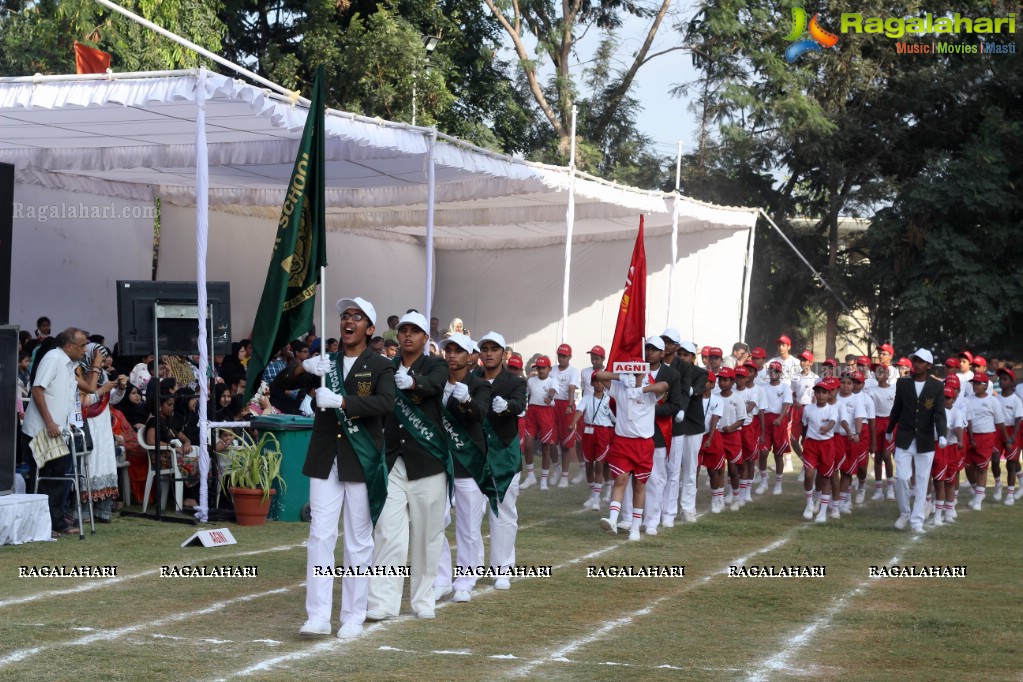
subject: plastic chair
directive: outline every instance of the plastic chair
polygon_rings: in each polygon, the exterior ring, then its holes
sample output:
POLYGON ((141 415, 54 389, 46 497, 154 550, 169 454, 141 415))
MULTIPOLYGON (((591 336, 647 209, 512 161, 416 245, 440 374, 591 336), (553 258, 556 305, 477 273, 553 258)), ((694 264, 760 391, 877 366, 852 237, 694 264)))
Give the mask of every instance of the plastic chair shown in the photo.
MULTIPOLYGON (((34 492, 38 494, 39 480, 45 480, 70 482, 73 488, 77 514, 79 522, 79 535, 81 541, 85 539, 82 521, 82 510, 80 488, 80 481, 84 480, 88 495, 87 500, 91 530, 90 534, 96 534, 95 523, 93 517, 93 505, 88 456, 92 454, 92 450, 77 450, 78 439, 71 436, 79 429, 72 424, 70 432, 66 430, 62 432, 62 436, 67 440, 72 460, 72 471, 60 476, 35 476, 34 492)), ((80 442, 85 443, 84 436, 80 442)))
MULTIPOLYGON (((145 441, 145 424, 138 429, 137 436, 138 442, 147 452, 148 469, 143 499, 142 513, 146 513, 152 486, 156 473, 153 466, 155 445, 150 447, 145 441)), ((175 491, 176 510, 183 510, 183 480, 178 469, 176 453, 171 449, 170 468, 159 470, 159 475, 173 483, 175 491)), ((162 488, 160 507, 166 507, 168 486, 162 488)), ((170 449, 164 446, 164 450, 170 449)))

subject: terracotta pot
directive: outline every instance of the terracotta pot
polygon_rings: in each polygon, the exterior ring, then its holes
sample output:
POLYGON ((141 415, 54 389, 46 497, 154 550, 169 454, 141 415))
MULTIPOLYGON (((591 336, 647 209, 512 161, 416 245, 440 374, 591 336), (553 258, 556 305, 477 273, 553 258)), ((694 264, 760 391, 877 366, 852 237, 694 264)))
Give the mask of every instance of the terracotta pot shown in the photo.
POLYGON ((264 500, 264 490, 258 489, 229 488, 232 496, 236 518, 237 525, 249 526, 264 525, 268 514, 272 498, 276 493, 275 488, 269 491, 270 495, 264 500))

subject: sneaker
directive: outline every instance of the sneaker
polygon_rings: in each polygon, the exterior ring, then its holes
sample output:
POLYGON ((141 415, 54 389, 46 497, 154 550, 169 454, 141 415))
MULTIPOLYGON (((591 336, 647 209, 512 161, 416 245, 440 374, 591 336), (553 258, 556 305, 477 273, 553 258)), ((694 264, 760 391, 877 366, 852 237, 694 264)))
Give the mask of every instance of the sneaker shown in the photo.
POLYGON ((716 514, 721 512, 723 509, 723 502, 720 502, 721 498, 714 498, 718 501, 712 501, 711 512, 716 514))
POLYGON ((954 508, 946 508, 945 513, 943 521, 945 524, 954 523, 957 517, 957 515, 954 508))
POLYGON ((364 624, 356 623, 348 623, 346 624, 342 624, 336 635, 338 639, 345 640, 356 638, 363 632, 364 624))
POLYGON ((805 520, 809 520, 813 519, 814 515, 813 505, 812 502, 808 502, 804 508, 803 517, 805 520))
POLYGON ((647 526, 646 530, 646 534, 652 536, 656 536, 658 533, 658 529, 654 526, 647 526))
POLYGON ((768 486, 766 479, 762 479, 760 483, 754 491, 756 495, 762 495, 766 493, 768 486))
POLYGON ((921 535, 925 533, 926 532, 923 526, 914 526, 911 528, 911 532, 916 535, 921 535))
POLYGON ((832 504, 830 507, 830 517, 833 519, 841 519, 841 510, 839 505, 832 504))
POLYGON ((783 492, 781 483, 776 483, 773 488, 772 493, 774 495, 781 495, 783 492))
POLYGON ((846 500, 838 505, 839 510, 843 514, 851 514, 852 510, 852 500, 846 500))
POLYGON ((466 603, 471 601, 471 594, 468 590, 460 589, 455 591, 451 601, 455 603, 466 603))
POLYGON ((1015 496, 1014 494, 1012 495, 1006 495, 1004 502, 1005 505, 1009 506, 1013 506, 1015 502, 1015 496))
POLYGON ((684 512, 683 515, 684 521, 691 524, 697 522, 697 514, 693 512, 684 512))
POLYGON ((936 528, 944 525, 943 518, 943 510, 939 510, 939 511, 935 513, 933 520, 933 524, 936 528))
POLYGON ((624 517, 618 522, 617 526, 619 529, 626 530, 631 530, 632 525, 630 519, 624 517))
POLYGON ((391 620, 396 618, 396 615, 388 614, 383 612, 375 611, 367 611, 365 620, 369 622, 375 622, 391 620))
POLYGON ((600 528, 609 533, 613 534, 617 534, 618 530, 616 525, 612 523, 609 518, 603 518, 599 520, 599 524, 600 528))
POLYGON ((558 483, 557 488, 567 488, 569 484, 569 480, 567 476, 561 476, 558 483))
POLYGON ((548 483, 545 481, 541 480, 540 484, 539 485, 539 490, 544 491, 548 491, 549 489, 548 483))
POLYGON ((641 534, 638 526, 631 529, 629 536, 629 541, 639 541, 641 538, 641 534))
POLYGON ((434 587, 435 601, 440 601, 446 595, 451 593, 453 589, 451 585, 435 585, 434 587))
POLYGON ((535 475, 527 475, 520 484, 520 490, 525 490, 530 488, 536 485, 537 481, 535 475))
POLYGON ((900 530, 904 530, 909 522, 910 515, 901 513, 894 525, 896 529, 900 530))
POLYGON ((1015 492, 1014 496, 1016 500, 1023 498, 1023 482, 1017 480, 1017 488, 1015 492))
POLYGON ((739 510, 741 506, 737 498, 735 498, 729 506, 730 510, 734 512, 740 511, 739 510))
POLYGON ((602 503, 610 503, 612 490, 609 486, 606 492, 602 492, 601 499, 602 503))
POLYGON ((510 580, 507 578, 497 578, 494 583, 494 590, 510 590, 510 580))
POLYGON ((673 518, 663 517, 662 520, 661 525, 666 528, 673 528, 675 524, 673 518))
POLYGON ((429 611, 422 611, 416 612, 416 619, 435 619, 435 612, 431 610, 429 611))
POLYGON ((300 635, 304 637, 311 637, 322 636, 331 634, 331 623, 324 621, 307 620, 300 629, 300 635))
POLYGON ((973 500, 972 499, 968 506, 972 510, 977 511, 981 511, 982 502, 982 498, 976 495, 973 500))
POLYGON ((585 481, 586 478, 585 471, 580 471, 576 476, 572 478, 571 483, 575 485, 579 484, 585 481))
POLYGON ((889 486, 885 492, 884 500, 894 501, 896 498, 894 490, 894 486, 889 486))
POLYGON ((554 466, 549 475, 549 486, 556 486, 560 480, 561 476, 561 467, 560 463, 554 466))
POLYGON ((999 478, 995 483, 993 495, 993 499, 996 501, 1000 501, 1002 497, 1003 491, 1003 486, 1002 482, 999 478))
POLYGON ((856 494, 855 505, 863 505, 865 502, 866 490, 862 486, 856 494))
POLYGON ((816 523, 825 523, 827 519, 827 510, 823 508, 819 512, 814 519, 816 523))
POLYGON ((885 498, 883 489, 876 489, 871 499, 873 501, 883 500, 885 498))

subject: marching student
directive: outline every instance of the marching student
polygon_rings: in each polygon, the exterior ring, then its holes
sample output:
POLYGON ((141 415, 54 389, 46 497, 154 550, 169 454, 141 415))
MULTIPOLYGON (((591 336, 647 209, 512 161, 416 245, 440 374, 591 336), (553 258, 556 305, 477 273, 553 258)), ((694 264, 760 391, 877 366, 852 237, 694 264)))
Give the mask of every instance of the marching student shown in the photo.
POLYGON ((709 354, 706 357, 706 369, 718 375, 723 366, 722 349, 715 347, 711 347, 707 349, 709 354))
MULTIPOLYGON (((1023 486, 1018 487, 1020 470, 1021 431, 1020 426, 1023 415, 1023 401, 1014 393, 1015 383, 1015 374, 1011 369, 1004 367, 997 371, 1001 392, 1000 398, 1011 444, 1002 449, 1002 455, 1006 461, 1007 477, 1007 489, 1004 504, 1012 506, 1019 497, 1023 486)), ((997 502, 999 497, 997 489, 998 481, 994 498, 997 502)))
MULTIPOLYGON (((306 620, 299 633, 306 637, 330 634, 334 576, 323 567, 334 568, 339 518, 343 514, 343 565, 346 570, 365 570, 374 564, 374 518, 381 513, 387 493, 387 472, 384 454, 384 419, 392 413, 395 397, 394 370, 390 363, 367 347, 375 331, 375 306, 360 297, 339 299, 335 306, 340 318, 342 352, 320 355, 296 364, 289 375, 278 377, 278 384, 290 389, 315 389, 316 405, 312 433, 302 473, 309 477, 310 526, 307 547, 306 586, 306 620), (327 387, 320 386, 322 376, 327 376, 327 387)), ((341 626, 336 636, 349 640, 362 632, 366 617, 370 577, 344 575, 341 580, 341 626)))
POLYGON ((805 507, 802 518, 809 520, 814 518, 814 491, 816 479, 820 481, 821 489, 821 506, 815 520, 818 524, 826 522, 832 492, 831 483, 835 469, 834 432, 839 419, 838 406, 828 403, 831 393, 829 379, 824 377, 813 386, 814 401, 804 408, 802 418, 802 441, 805 507))
POLYGON ((718 422, 718 429, 720 433, 732 491, 729 499, 725 499, 723 504, 736 512, 739 508, 737 497, 739 492, 738 468, 741 464, 743 452, 741 430, 747 414, 747 408, 743 399, 733 388, 736 382, 736 369, 722 367, 716 375, 720 391, 719 395, 723 404, 722 418, 718 422))
MULTIPOLYGON (((663 511, 662 523, 666 526, 673 525, 677 499, 685 523, 695 523, 697 519, 696 510, 697 476, 700 460, 700 451, 706 426, 704 401, 701 397, 705 391, 708 382, 706 370, 696 365, 696 344, 688 340, 681 343, 677 353, 678 369, 681 374, 682 400, 683 410, 674 417, 681 436, 675 436, 673 430, 672 449, 669 459, 679 454, 681 471, 677 488, 673 489, 669 470, 669 487, 665 504, 670 508, 663 511)), ((711 379, 711 390, 716 382, 711 379)))
POLYGON ((975 377, 980 375, 987 379, 987 394, 994 396, 994 387, 987 373, 987 360, 981 356, 977 355, 974 356, 970 366, 971 371, 975 377))
POLYGON ((912 362, 909 358, 903 357, 896 362, 896 367, 899 374, 894 378, 902 378, 911 376, 913 367, 912 362))
POLYGON ((973 378, 973 373, 970 369, 974 359, 972 353, 965 350, 956 355, 959 362, 959 369, 958 376, 963 394, 968 396, 972 388, 970 384, 973 378))
POLYGON ((626 487, 631 475, 633 495, 632 524, 629 537, 630 541, 639 541, 645 498, 645 484, 650 474, 653 461, 653 435, 655 428, 655 408, 659 395, 670 390, 667 382, 652 383, 650 374, 619 374, 606 371, 594 372, 594 378, 601 381, 610 380, 609 394, 615 400, 617 407, 614 439, 607 457, 608 464, 615 477, 609 517, 600 520, 600 527, 611 533, 617 533, 617 522, 626 487))
POLYGON ((948 433, 946 446, 935 448, 935 457, 931 472, 934 488, 935 511, 933 522, 934 526, 941 526, 945 523, 953 523, 955 519, 954 504, 955 490, 958 486, 958 473, 963 461, 962 450, 960 446, 963 441, 967 421, 965 413, 956 405, 957 389, 947 384, 944 389, 944 398, 948 433))
MULTIPOLYGON (((853 392, 854 376, 858 372, 845 372, 840 380, 840 387, 836 402, 839 412, 839 429, 835 436, 835 459, 840 477, 839 486, 834 491, 836 498, 831 508, 831 518, 840 518, 840 511, 851 511, 843 508, 848 498, 852 478, 856 473, 859 454, 858 447, 861 439, 862 427, 866 420, 866 412, 862 401, 853 392)), ((862 373, 859 378, 862 383, 862 373)))
POLYGON ((821 373, 821 378, 837 378, 838 374, 838 363, 836 358, 826 358, 822 364, 821 373))
POLYGON ((580 418, 583 423, 581 442, 586 473, 590 489, 590 493, 582 508, 599 511, 601 507, 601 496, 605 461, 613 439, 615 417, 610 405, 610 399, 605 390, 605 383, 596 379, 591 376, 591 391, 584 395, 577 408, 572 425, 572 430, 578 432, 580 418))
MULTIPOLYGON (((857 457, 855 486, 857 491, 855 503, 861 506, 865 500, 867 469, 871 453, 877 458, 877 445, 876 412, 875 405, 871 395, 867 393, 863 373, 858 371, 852 373, 854 395, 860 400, 865 412, 865 421, 861 428, 859 441, 854 448, 857 457)), ((845 506, 851 511, 851 496, 845 499, 845 506)))
MULTIPOLYGON (((801 372, 793 375, 783 381, 785 369, 780 361, 772 361, 768 366, 769 382, 761 386, 761 392, 765 399, 764 408, 764 446, 759 457, 760 485, 757 489, 757 494, 763 494, 767 489, 767 461, 769 452, 773 451, 775 464, 775 482, 773 495, 781 494, 784 468, 784 458, 789 446, 789 420, 793 405, 793 396, 792 383, 795 377, 801 376, 801 372)), ((786 348, 781 342, 788 337, 780 337, 779 342, 779 349, 786 348)))
MULTIPOLYGON (((782 366, 781 376, 781 380, 785 385, 789 385, 794 378, 801 372, 800 360, 790 354, 792 343, 790 338, 785 335, 781 335, 776 341, 778 354, 767 363, 767 367, 776 362, 782 366)), ((767 383, 770 379, 770 374, 768 373, 764 380, 759 383, 767 383)))
POLYGON ((894 369, 881 364, 876 366, 874 371, 877 384, 868 395, 873 404, 875 416, 874 468, 875 480, 875 491, 871 500, 894 499, 895 495, 894 487, 892 454, 894 450, 894 443, 883 442, 881 435, 887 432, 891 412, 895 399, 895 386, 889 382, 894 369), (882 471, 885 478, 882 482, 882 471))
POLYGON ((554 449, 560 449, 560 456, 554 468, 552 485, 564 488, 568 486, 571 460, 576 459, 582 465, 581 455, 576 448, 578 439, 570 434, 570 427, 575 411, 575 394, 580 384, 580 371, 569 364, 572 356, 572 350, 569 344, 563 343, 557 349, 558 366, 551 370, 550 374, 555 390, 553 410, 557 442, 554 449))
POLYGON ((768 381, 765 368, 766 364, 766 351, 761 347, 754 347, 750 354, 750 360, 747 364, 752 364, 757 368, 754 377, 757 383, 764 383, 768 381))
POLYGON ((548 490, 549 467, 554 453, 554 446, 557 440, 554 410, 554 396, 556 392, 553 379, 550 378, 551 362, 547 356, 539 356, 533 365, 537 375, 528 377, 527 384, 528 402, 526 411, 525 426, 526 461, 527 471, 526 477, 521 486, 522 491, 531 487, 536 483, 533 465, 534 444, 538 438, 541 444, 542 464, 540 490, 548 490))
MULTIPOLYGON (((813 388, 820 378, 813 371, 812 367, 814 360, 813 352, 805 351, 799 355, 801 372, 792 381, 793 403, 790 421, 791 431, 791 445, 801 459, 802 453, 801 449, 802 417, 803 409, 814 400, 813 388)), ((761 482, 766 493, 766 475, 761 482)), ((780 494, 780 487, 776 485, 776 488, 780 494)))
POLYGON ((757 461, 761 452, 764 448, 764 413, 762 407, 764 400, 759 386, 755 384, 753 373, 745 366, 735 368, 736 379, 734 391, 744 403, 746 411, 740 432, 742 444, 742 458, 738 468, 739 489, 732 501, 733 510, 739 509, 752 499, 750 494, 757 461))
POLYGON ((580 371, 580 380, 583 397, 593 392, 592 375, 594 371, 599 371, 603 369, 606 357, 606 353, 603 347, 596 345, 589 351, 589 357, 591 362, 591 366, 580 371))
POLYGON ((681 378, 678 372, 662 362, 665 345, 662 336, 650 336, 645 345, 646 360, 650 367, 650 380, 654 383, 666 383, 669 388, 663 395, 659 395, 655 411, 655 419, 653 463, 650 476, 646 484, 645 516, 644 525, 648 535, 657 535, 663 512, 666 507, 664 497, 668 480, 668 451, 672 443, 672 435, 675 423, 674 419, 681 408, 681 378))
MULTIPOLYGON (((712 494, 711 513, 720 513, 724 506, 724 475, 725 457, 723 441, 718 425, 723 416, 724 402, 720 395, 714 392, 716 385, 716 376, 712 373, 707 373, 702 401, 704 414, 704 428, 699 455, 701 464, 706 467, 709 477, 712 494)), ((695 489, 692 495, 695 503, 695 489)))
POLYGON ((872 387, 876 385, 876 381, 871 369, 871 359, 867 356, 863 355, 857 357, 855 371, 860 371, 864 378, 864 385, 863 390, 869 391, 872 387))
MULTIPOLYGON (((897 368, 892 365, 894 354, 894 347, 889 343, 885 343, 878 347, 877 352, 879 360, 878 365, 886 368, 890 384, 897 375, 897 368)), ((875 375, 875 379, 879 380, 876 374, 876 368, 874 368, 875 375)), ((882 433, 880 430, 878 433, 882 433)))
POLYGON ((1005 419, 1000 402, 987 393, 988 379, 987 374, 978 372, 972 377, 973 395, 967 395, 969 407, 969 432, 966 467, 968 473, 972 470, 973 474, 971 480, 974 485, 974 496, 969 505, 970 509, 980 511, 986 492, 986 474, 993 457, 999 456, 1003 446, 1011 449, 1012 443, 1008 435, 1005 419))
MULTIPOLYGON (((528 464, 526 454, 526 407, 528 402, 523 405, 523 409, 517 415, 518 435, 521 457, 520 471, 525 466, 525 473, 521 479, 519 489, 521 490, 536 484, 533 462, 533 453, 529 452, 528 464)), ((523 359, 519 353, 508 353, 506 348, 505 354, 506 370, 509 375, 516 378, 521 378, 525 384, 526 378, 523 372, 523 359)))
MULTIPOLYGON (((387 499, 374 532, 373 565, 379 567, 411 567, 410 603, 417 618, 430 619, 435 617, 435 582, 444 532, 444 525, 452 463, 445 440, 440 411, 443 392, 449 375, 446 363, 440 358, 426 354, 429 327, 426 318, 416 310, 403 315, 398 325, 400 352, 393 360, 396 387, 394 411, 385 419, 385 436, 389 469, 387 499)), ((404 580, 401 575, 387 576, 373 575, 370 580, 367 621, 395 619, 399 613, 404 580)))

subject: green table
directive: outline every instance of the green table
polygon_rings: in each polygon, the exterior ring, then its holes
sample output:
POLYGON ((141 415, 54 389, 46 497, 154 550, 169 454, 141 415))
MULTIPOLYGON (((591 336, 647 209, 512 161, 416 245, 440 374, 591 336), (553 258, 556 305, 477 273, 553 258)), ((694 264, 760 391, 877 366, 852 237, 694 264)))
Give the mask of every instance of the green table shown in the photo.
POLYGON ((309 481, 302 471, 312 432, 313 418, 294 415, 267 415, 257 417, 251 420, 252 425, 259 430, 272 432, 278 439, 283 453, 281 475, 287 487, 282 491, 276 483, 277 494, 273 498, 268 519, 289 522, 309 520, 307 516, 303 517, 303 510, 309 503, 309 481))

